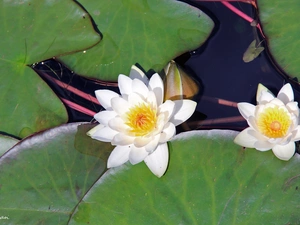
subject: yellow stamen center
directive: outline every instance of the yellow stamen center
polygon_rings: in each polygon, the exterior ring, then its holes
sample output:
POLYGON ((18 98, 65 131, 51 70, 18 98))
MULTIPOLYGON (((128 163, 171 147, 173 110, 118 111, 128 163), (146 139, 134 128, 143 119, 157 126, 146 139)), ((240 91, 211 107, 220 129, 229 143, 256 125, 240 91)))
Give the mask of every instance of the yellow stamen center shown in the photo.
POLYGON ((131 108, 127 114, 127 118, 126 125, 128 125, 131 129, 130 128, 130 133, 135 136, 142 136, 146 135, 152 131, 155 128, 157 120, 156 112, 150 105, 143 103, 144 104, 139 104, 131 108))
POLYGON ((291 119, 289 113, 285 110, 281 108, 277 107, 268 107, 258 116, 257 123, 259 131, 266 136, 270 138, 280 138, 285 136, 286 135, 291 124, 291 119))

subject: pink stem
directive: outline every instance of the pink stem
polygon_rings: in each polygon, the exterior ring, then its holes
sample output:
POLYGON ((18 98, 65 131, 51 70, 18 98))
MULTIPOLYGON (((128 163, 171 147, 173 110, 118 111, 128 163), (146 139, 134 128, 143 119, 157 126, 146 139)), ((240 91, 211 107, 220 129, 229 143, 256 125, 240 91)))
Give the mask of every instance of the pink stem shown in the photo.
POLYGON ((86 92, 80 91, 80 90, 69 85, 54 78, 44 73, 42 73, 43 76, 57 84, 59 86, 66 89, 67 90, 87 100, 91 101, 96 104, 100 105, 100 104, 96 98, 90 95, 85 93, 86 92))
POLYGON ((60 99, 68 106, 73 109, 83 113, 90 116, 94 116, 96 113, 92 111, 77 104, 66 99, 62 98, 60 99))
MULTIPOLYGON (((228 2, 226 1, 221 1, 222 4, 235 13, 250 23, 251 23, 255 20, 254 19, 250 17, 238 9, 228 2)), ((259 30, 261 33, 264 38, 266 36, 264 35, 262 30, 260 24, 257 24, 256 26, 259 30)))

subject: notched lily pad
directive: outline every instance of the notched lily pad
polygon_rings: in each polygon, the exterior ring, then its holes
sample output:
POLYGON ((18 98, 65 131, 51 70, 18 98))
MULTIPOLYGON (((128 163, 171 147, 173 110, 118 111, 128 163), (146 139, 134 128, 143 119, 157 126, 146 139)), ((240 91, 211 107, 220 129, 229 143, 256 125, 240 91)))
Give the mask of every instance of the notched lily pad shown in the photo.
POLYGON ((75 72, 85 76, 92 77, 104 80, 116 80, 119 74, 128 74, 132 64, 139 63, 146 70, 153 69, 157 71, 161 70, 166 65, 168 61, 185 52, 197 48, 204 42, 211 32, 214 25, 212 20, 208 16, 198 9, 180 1, 170 0, 152 0, 126 1, 120 0, 108 1, 104 0, 96 1, 81 0, 80 2, 92 16, 103 35, 103 40, 96 46, 88 51, 61 57, 59 59, 72 68, 75 72))
POLYGON ((41 130, 58 125, 67 121, 67 113, 63 105, 52 91, 36 73, 28 66, 39 61, 45 60, 54 56, 85 49, 94 45, 100 41, 100 35, 94 30, 90 19, 87 13, 78 5, 74 1, 68 0, 64 1, 54 0, 47 1, 31 0, 26 1, 1 1, 0 5, 1 11, 0 20, 1 39, 0 46, 1 51, 0 62, 0 74, 1 82, 0 86, 1 96, 0 102, 1 106, 0 115, 0 131, 11 134, 15 136, 24 137, 41 130))

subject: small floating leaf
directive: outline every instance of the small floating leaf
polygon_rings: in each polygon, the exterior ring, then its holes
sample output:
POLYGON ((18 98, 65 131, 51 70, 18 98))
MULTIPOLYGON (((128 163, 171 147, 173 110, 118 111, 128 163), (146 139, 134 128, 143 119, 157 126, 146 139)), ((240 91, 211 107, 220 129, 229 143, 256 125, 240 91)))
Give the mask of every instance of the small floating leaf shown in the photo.
POLYGON ((264 49, 265 48, 260 46, 261 42, 257 45, 256 42, 257 44, 256 40, 253 40, 245 52, 243 56, 243 61, 246 63, 253 61, 256 57, 258 57, 260 53, 264 50, 264 49))

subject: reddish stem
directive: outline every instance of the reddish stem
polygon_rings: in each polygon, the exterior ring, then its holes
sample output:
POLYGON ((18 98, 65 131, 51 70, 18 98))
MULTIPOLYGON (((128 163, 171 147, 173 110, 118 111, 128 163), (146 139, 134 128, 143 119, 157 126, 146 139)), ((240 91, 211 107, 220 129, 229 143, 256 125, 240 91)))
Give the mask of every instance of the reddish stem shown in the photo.
POLYGON ((83 113, 85 114, 93 117, 96 113, 97 112, 94 112, 77 104, 66 99, 62 98, 60 99, 68 106, 73 109, 83 113))

